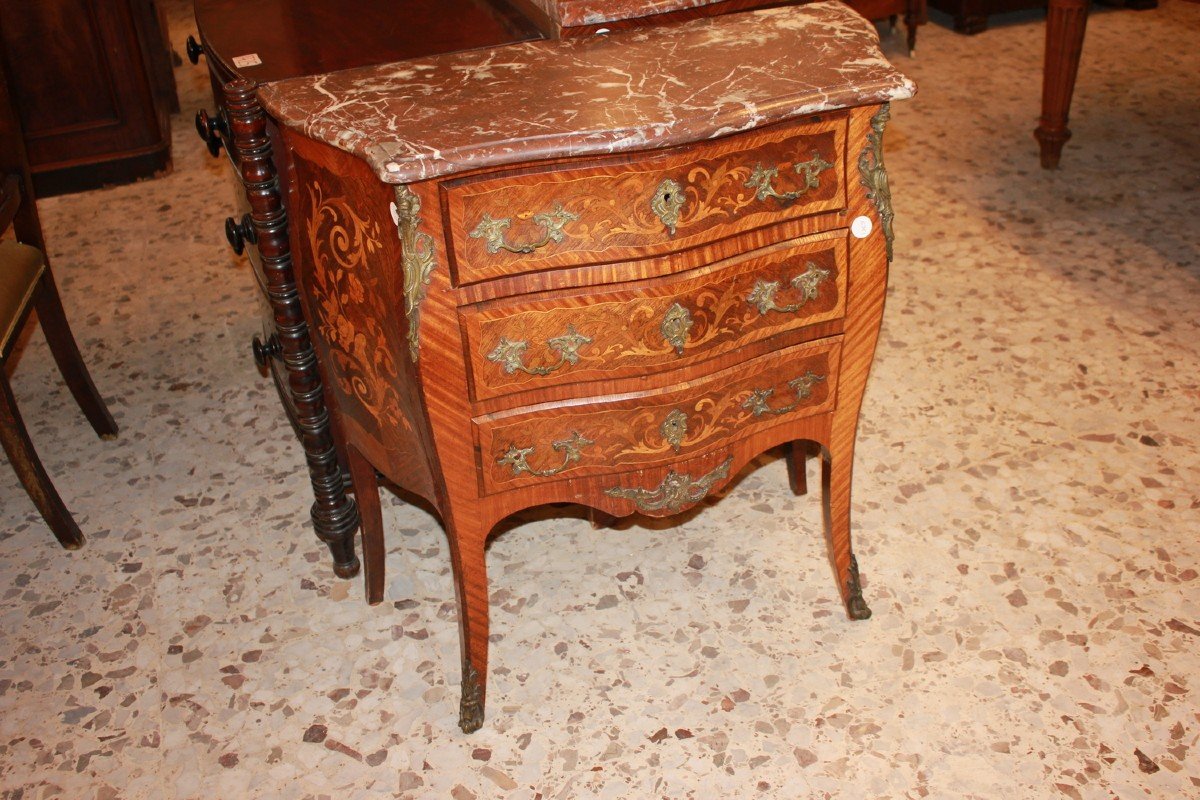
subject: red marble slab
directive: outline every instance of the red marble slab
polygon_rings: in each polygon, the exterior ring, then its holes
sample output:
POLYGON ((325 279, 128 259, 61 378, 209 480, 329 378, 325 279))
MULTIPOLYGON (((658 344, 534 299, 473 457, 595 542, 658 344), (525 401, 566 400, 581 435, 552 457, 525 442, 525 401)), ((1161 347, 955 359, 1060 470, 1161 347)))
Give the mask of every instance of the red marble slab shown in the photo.
POLYGON ((442 55, 277 82, 259 88, 264 106, 279 123, 366 159, 383 182, 403 184, 473 169, 554 157, 594 155, 662 147, 709 139, 817 112, 911 97, 916 87, 882 57, 873 25, 837 1, 718 16, 675 25, 586 38, 519 43, 492 49, 442 55))

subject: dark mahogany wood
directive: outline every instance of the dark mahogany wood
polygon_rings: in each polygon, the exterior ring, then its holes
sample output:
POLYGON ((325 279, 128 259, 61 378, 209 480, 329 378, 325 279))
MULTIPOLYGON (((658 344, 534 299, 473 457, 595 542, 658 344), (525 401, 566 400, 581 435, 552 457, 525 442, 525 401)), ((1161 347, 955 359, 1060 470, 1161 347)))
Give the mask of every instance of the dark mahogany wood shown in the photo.
POLYGON ((267 130, 267 120, 254 95, 254 83, 240 79, 225 86, 224 102, 239 172, 251 208, 250 215, 267 285, 280 356, 287 366, 290 400, 300 429, 315 498, 311 513, 317 536, 327 544, 333 556, 335 574, 344 578, 357 574, 360 564, 354 550, 354 535, 360 522, 355 501, 346 494, 343 474, 338 459, 318 368, 293 276, 287 220, 267 130))
POLYGON ((162 18, 152 0, 0 0, 0 46, 4 49, 24 130, 29 158, 41 196, 144 178, 171 167, 169 113, 177 103, 162 18))
POLYGON ((1088 0, 1050 0, 1047 18, 1042 104, 1042 114, 1035 134, 1040 146, 1040 159, 1043 169, 1053 169, 1058 166, 1063 147, 1071 135, 1067 124, 1087 23, 1088 0))

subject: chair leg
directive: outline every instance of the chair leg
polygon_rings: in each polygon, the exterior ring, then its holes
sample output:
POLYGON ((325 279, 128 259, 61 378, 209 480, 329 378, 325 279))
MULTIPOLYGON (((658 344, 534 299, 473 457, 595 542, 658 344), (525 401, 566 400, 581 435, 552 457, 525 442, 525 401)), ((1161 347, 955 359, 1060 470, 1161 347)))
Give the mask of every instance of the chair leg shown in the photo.
POLYGON ((0 441, 22 484, 62 546, 69 550, 79 549, 84 544, 84 538, 78 526, 65 506, 38 458, 18 410, 6 375, 0 367, 0 441))
POLYGON ((72 335, 59 295, 51 274, 48 268, 41 279, 41 285, 36 302, 38 317, 52 354, 73 396, 93 428, 102 439, 116 438, 118 428, 93 382, 72 335))

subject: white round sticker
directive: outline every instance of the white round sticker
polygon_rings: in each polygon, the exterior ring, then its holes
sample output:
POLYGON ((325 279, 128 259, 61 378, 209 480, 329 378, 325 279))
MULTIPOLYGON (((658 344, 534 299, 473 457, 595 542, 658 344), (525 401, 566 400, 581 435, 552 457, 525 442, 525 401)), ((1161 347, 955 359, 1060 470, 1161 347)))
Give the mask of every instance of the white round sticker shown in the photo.
POLYGON ((868 216, 858 216, 852 221, 851 228, 852 234, 857 238, 862 239, 867 237, 873 231, 873 224, 871 220, 868 216))

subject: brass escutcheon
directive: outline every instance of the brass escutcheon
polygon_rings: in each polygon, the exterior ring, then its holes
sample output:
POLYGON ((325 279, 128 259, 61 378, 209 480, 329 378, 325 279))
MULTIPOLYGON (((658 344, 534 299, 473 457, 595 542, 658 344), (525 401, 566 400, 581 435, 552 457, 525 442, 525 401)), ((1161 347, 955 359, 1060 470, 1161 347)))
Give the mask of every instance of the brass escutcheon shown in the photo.
POLYGON ((685 413, 677 409, 673 409, 666 417, 660 427, 660 431, 668 444, 678 453, 688 430, 688 418, 685 413))
POLYGON ((687 341, 687 337, 693 325, 693 321, 689 311, 676 301, 666 312, 660 326, 660 330, 664 338, 674 349, 677 355, 682 355, 687 341))
POLYGON ((662 181, 657 188, 651 200, 650 205, 653 212, 667 228, 671 236, 675 235, 682 209, 686 201, 684 191, 680 184, 671 178, 667 178, 662 181))

